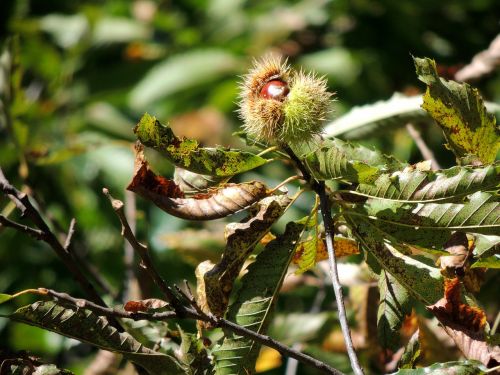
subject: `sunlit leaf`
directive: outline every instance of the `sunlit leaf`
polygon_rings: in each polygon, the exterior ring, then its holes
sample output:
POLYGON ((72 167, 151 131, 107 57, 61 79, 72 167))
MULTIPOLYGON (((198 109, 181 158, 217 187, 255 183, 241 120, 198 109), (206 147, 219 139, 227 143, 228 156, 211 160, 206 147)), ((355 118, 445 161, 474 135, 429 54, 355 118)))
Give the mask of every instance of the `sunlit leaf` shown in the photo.
POLYGON ((380 300, 377 317, 378 338, 382 346, 386 348, 395 349, 399 346, 399 330, 406 315, 411 313, 410 293, 390 274, 382 270, 379 281, 380 300))
POLYGON ((134 176, 127 189, 134 192, 156 204, 160 208, 171 215, 188 220, 211 220, 226 217, 247 208, 261 199, 268 195, 268 190, 264 184, 258 181, 236 184, 226 184, 216 189, 211 190, 204 194, 198 194, 189 198, 184 198, 184 194, 173 181, 155 174, 150 168, 142 152, 139 148, 136 158, 134 176))
POLYGON ((471 265, 471 268, 483 268, 500 269, 500 254, 496 254, 490 257, 482 258, 471 265))
POLYGON ((396 201, 404 201, 427 202, 440 201, 462 197, 476 192, 481 190, 485 191, 498 188, 500 185, 500 164, 496 163, 485 167, 454 167, 446 170, 436 171, 421 171, 414 167, 410 167, 406 168, 402 171, 382 174, 372 185, 362 184, 355 190, 365 196, 381 198, 396 201))
POLYGON ((251 153, 242 151, 229 150, 222 148, 205 148, 199 147, 198 142, 192 139, 181 139, 174 135, 170 127, 161 124, 155 117, 145 114, 137 125, 134 130, 139 140, 145 145, 153 148, 169 159, 175 165, 182 168, 199 174, 222 177, 230 176, 250 170, 265 164, 267 160, 251 153))
POLYGON ((184 369, 177 360, 170 356, 156 352, 145 347, 127 333, 119 332, 109 324, 106 318, 97 316, 93 312, 73 306, 66 306, 53 302, 46 302, 40 301, 31 305, 20 308, 10 315, 10 319, 49 330, 74 339, 91 344, 102 349, 119 353, 128 359, 142 366, 151 374, 171 375, 176 374, 186 374, 184 369))
POLYGON ((433 117, 443 130, 451 149, 458 158, 467 157, 471 155, 475 156, 484 164, 492 163, 495 159, 500 146, 500 131, 496 124, 495 116, 488 114, 477 89, 473 88, 466 83, 459 83, 442 79, 438 76, 435 62, 427 58, 414 58, 415 65, 419 79, 428 85, 424 98, 423 108, 433 117))
MULTIPOLYGON (((230 307, 227 315, 228 319, 256 332, 265 333, 269 324, 273 306, 286 273, 292 256, 304 226, 292 222, 287 225, 285 233, 269 243, 263 252, 258 255, 255 262, 249 266, 248 271, 242 279, 242 285, 237 294, 234 302, 230 307)), ((253 373, 260 345, 247 338, 227 332, 222 344, 213 350, 216 362, 216 375, 235 374, 243 374, 253 373)))
POLYGON ((434 303, 442 297, 443 289, 443 278, 438 268, 430 266, 423 262, 406 254, 398 248, 401 247, 396 240, 389 235, 374 227, 364 219, 346 216, 348 220, 351 224, 355 223, 357 230, 353 232, 357 240, 365 251, 376 259, 378 265, 384 269, 391 275, 412 295, 418 300, 428 304, 434 303))
POLYGON ((500 253, 500 236, 489 236, 477 234, 475 239, 473 253, 477 257, 482 258, 491 256, 491 255, 500 253))
POLYGON ((420 203, 416 204, 392 202, 387 200, 369 199, 362 205, 358 205, 355 214, 367 218, 376 226, 387 233, 405 242, 418 245, 423 247, 436 248, 442 246, 449 236, 442 233, 458 230, 469 232, 487 234, 497 234, 500 227, 500 204, 494 195, 483 192, 476 192, 468 197, 464 203, 420 203))
POLYGON ((374 150, 335 139, 325 140, 317 150, 306 155, 304 161, 311 173, 315 178, 320 180, 337 179, 345 180, 350 182, 367 183, 373 183, 377 176, 390 167, 395 165, 400 166, 400 164, 394 159, 386 157, 374 150))

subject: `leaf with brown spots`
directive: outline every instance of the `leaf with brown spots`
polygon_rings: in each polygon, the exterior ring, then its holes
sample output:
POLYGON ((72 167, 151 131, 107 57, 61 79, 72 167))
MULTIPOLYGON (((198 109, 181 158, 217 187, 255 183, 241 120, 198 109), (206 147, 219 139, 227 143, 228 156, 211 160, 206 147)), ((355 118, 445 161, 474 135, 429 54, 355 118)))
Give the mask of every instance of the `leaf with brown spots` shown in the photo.
POLYGON ((422 106, 436 121, 443 131, 451 149, 459 160, 465 157, 469 158, 469 161, 476 160, 483 164, 493 163, 500 147, 500 132, 494 115, 488 114, 477 89, 472 87, 466 83, 460 83, 453 81, 448 81, 438 76, 435 60, 427 58, 413 58, 419 79, 428 85, 422 106))
POLYGON ((199 146, 197 141, 193 139, 180 138, 175 135, 170 127, 162 124, 154 117, 146 113, 141 119, 134 129, 134 131, 141 143, 158 151, 177 166, 198 174, 221 177, 226 177, 241 173, 258 167, 268 162, 268 160, 248 152, 236 150, 228 150, 220 147, 216 148, 203 148, 199 146))
POLYGON ((461 301, 461 285, 458 278, 445 280, 445 290, 444 297, 436 303, 426 307, 435 315, 442 325, 445 331, 454 341, 465 357, 479 361, 489 368, 500 365, 500 346, 491 346, 487 343, 484 328, 486 324, 486 317, 484 311, 479 308, 468 305, 461 301))

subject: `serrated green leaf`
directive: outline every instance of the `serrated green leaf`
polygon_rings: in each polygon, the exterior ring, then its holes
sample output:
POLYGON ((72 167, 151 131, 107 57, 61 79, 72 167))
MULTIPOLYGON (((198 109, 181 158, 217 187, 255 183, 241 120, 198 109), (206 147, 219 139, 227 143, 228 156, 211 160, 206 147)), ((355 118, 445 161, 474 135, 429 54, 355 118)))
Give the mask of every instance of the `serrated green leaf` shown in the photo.
POLYGON ((385 156, 378 152, 359 145, 349 143, 336 139, 325 140, 318 149, 308 154, 304 157, 304 161, 309 170, 314 177, 319 180, 339 179, 351 182, 364 183, 373 183, 377 176, 389 168, 393 168, 394 166, 401 167, 400 163, 394 159, 385 156))
POLYGON ((389 348, 394 350, 398 348, 400 340, 399 335, 399 330, 406 315, 411 314, 411 302, 409 293, 393 276, 385 271, 382 271, 379 280, 380 300, 377 317, 377 325, 379 341, 384 348, 389 348))
POLYGON ((362 205, 357 206, 355 215, 359 215, 369 219, 378 228, 402 241, 424 247, 433 248, 439 248, 449 237, 442 232, 452 233, 451 231, 461 230, 468 232, 487 234, 497 234, 500 227, 500 204, 494 195, 483 192, 476 192, 468 197, 467 201, 463 203, 421 203, 415 204, 394 202, 376 199, 369 199, 362 205))
POLYGON ((267 163, 266 159, 248 152, 231 150, 227 150, 222 148, 205 148, 199 147, 198 142, 192 139, 179 139, 168 126, 163 125, 154 117, 145 113, 135 128, 134 131, 140 141, 145 145, 153 148, 161 153, 174 164, 179 167, 198 174, 222 177, 230 176, 253 169, 267 163))
MULTIPOLYGON (((285 233, 269 243, 263 252, 258 255, 255 262, 249 266, 248 271, 242 279, 242 285, 236 295, 235 301, 230 307, 227 315, 228 319, 256 332, 263 333, 267 330, 274 303, 276 299, 295 248, 303 230, 303 226, 292 222, 287 224, 285 233)), ((217 375, 239 374, 244 375, 255 373, 255 362, 260 349, 260 345, 244 337, 238 336, 227 332, 221 345, 215 348, 212 352, 215 358, 217 375)))
POLYGON ((357 228, 353 233, 359 243, 363 246, 364 250, 374 257, 382 268, 390 274, 409 292, 418 300, 427 305, 432 304, 442 298, 444 292, 443 285, 443 278, 438 268, 430 266, 406 254, 400 250, 400 246, 394 238, 375 227, 367 220, 345 213, 346 220, 352 228, 357 228))
POLYGON ((402 369, 390 375, 425 375, 429 374, 436 375, 480 375, 486 373, 482 370, 479 362, 475 361, 465 360, 467 361, 457 361, 442 363, 437 363, 432 365, 428 367, 423 367, 415 369, 402 369))
POLYGON ((98 316, 92 312, 75 306, 67 306, 51 301, 39 301, 33 304, 20 308, 10 315, 10 319, 45 329, 92 345, 102 349, 119 353, 128 359, 144 368, 151 374, 169 375, 180 374, 186 374, 185 370, 175 358, 154 351, 145 347, 126 332, 119 332, 109 324, 106 318, 98 316))
POLYGON ((422 107, 433 117, 443 130, 451 149, 456 155, 457 159, 474 155, 484 164, 491 164, 495 159, 500 146, 500 131, 496 124, 496 117, 488 113, 477 90, 466 83, 459 83, 442 79, 438 76, 434 60, 426 58, 414 58, 414 61, 419 80, 427 84, 427 88, 422 107))
POLYGON ((449 169, 438 171, 422 171, 412 168, 406 168, 405 170, 392 173, 387 173, 380 175, 373 184, 360 184, 356 191, 364 196, 373 197, 396 201, 433 202, 459 198, 476 192, 480 190, 485 191, 498 188, 500 185, 500 164, 496 163, 485 167, 463 167, 457 166, 449 169))

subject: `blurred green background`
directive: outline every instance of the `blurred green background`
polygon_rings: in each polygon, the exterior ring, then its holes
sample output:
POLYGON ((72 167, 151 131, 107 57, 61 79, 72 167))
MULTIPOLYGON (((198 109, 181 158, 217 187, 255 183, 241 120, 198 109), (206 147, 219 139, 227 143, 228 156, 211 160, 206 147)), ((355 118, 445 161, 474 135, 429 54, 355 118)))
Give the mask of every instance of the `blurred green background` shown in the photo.
MULTIPOLYGON (((0 122, 0 164, 10 181, 32 193, 62 239, 72 217, 78 220, 73 249, 110 287, 100 289, 109 301, 121 299, 124 275, 124 250, 117 220, 101 192, 103 186, 133 206, 133 197, 123 195, 133 171, 133 125, 146 110, 171 125, 178 134, 197 138, 204 144, 244 147, 230 134, 240 128, 236 113, 239 75, 244 74, 254 59, 272 50, 287 56, 292 64, 327 76, 331 90, 337 93, 336 111, 338 116, 355 106, 389 98, 395 92, 417 94, 422 88, 415 76, 411 55, 432 57, 437 60, 441 74, 449 78, 478 52, 486 48, 499 31, 500 3, 496 0, 391 1, 361 0, 244 1, 240 0, 129 1, 3 0, 0 4, 0 40, 3 46, 13 36, 13 87, 0 122)), ((137 199, 138 237, 149 242, 164 276, 172 282, 185 278, 193 282, 195 263, 221 250, 223 221, 205 225, 182 222, 137 199), (203 230, 191 244, 185 230, 203 230)), ((0 292, 7 293, 42 286, 82 296, 66 269, 48 247, 14 231, 0 229, 0 292)), ((91 359, 92 348, 43 331, 0 319, 0 349, 26 350, 80 373, 91 359)), ((412 163, 422 158, 404 129, 387 130, 363 140, 412 163)), ((319 288, 306 282, 289 292, 280 301, 280 312, 307 312, 319 288)), ((319 345, 329 327, 323 317, 311 339, 310 351, 347 371, 349 365, 344 355, 332 353, 319 345)), ((273 185, 292 173, 276 162, 246 175, 243 179, 260 178, 273 185)), ((444 168, 453 164, 453 155, 443 148, 440 132, 434 127, 422 131, 444 168)), ((486 100, 500 102, 500 74, 496 73, 475 83, 486 100)), ((151 152, 153 167, 167 175, 173 173, 170 165, 151 152)), ((306 212, 310 201, 302 200, 287 216, 295 219, 306 212)), ((0 196, 0 211, 13 210, 6 198, 0 196)), ((328 290, 322 309, 330 310, 332 297, 328 290)), ((143 290, 155 293, 139 272, 143 290)), ((0 89, 4 94, 8 84, 0 79, 0 89)))

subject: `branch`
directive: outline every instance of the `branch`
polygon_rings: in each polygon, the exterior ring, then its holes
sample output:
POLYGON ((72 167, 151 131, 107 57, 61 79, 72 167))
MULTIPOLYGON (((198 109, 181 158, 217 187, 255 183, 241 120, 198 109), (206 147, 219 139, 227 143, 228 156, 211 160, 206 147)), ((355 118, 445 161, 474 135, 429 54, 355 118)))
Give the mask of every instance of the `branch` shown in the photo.
POLYGON ((312 179, 310 174, 302 162, 288 146, 284 145, 283 147, 295 164, 311 187, 320 198, 321 211, 325 228, 325 236, 328 253, 332 285, 337 303, 338 316, 352 369, 356 375, 364 375, 363 371, 359 363, 352 341, 347 320, 340 281, 339 281, 337 265, 333 242, 333 235, 332 230, 334 227, 330 212, 329 200, 325 189, 325 185, 323 181, 318 182, 312 179))
POLYGON ((9 219, 3 215, 0 215, 0 222, 4 227, 8 227, 13 228, 21 232, 23 232, 34 238, 34 239, 44 241, 45 239, 44 234, 43 232, 39 230, 13 221, 9 219))
MULTIPOLYGON (((178 296, 173 291, 162 278, 154 266, 149 253, 148 247, 138 241, 132 232, 125 216, 123 202, 112 197, 109 192, 105 187, 102 192, 109 198, 110 202, 122 225, 122 236, 127 240, 142 259, 143 266, 156 285, 162 292, 173 309, 174 316, 179 319, 186 319, 188 318, 208 322, 212 326, 226 329, 236 334, 241 335, 266 346, 273 348, 285 356, 294 358, 303 363, 312 366, 325 374, 344 375, 340 372, 324 363, 294 349, 282 344, 266 335, 262 335, 228 320, 204 313, 197 304, 189 289, 185 292, 178 288, 176 288, 178 296), (183 301, 179 298, 182 298, 189 306, 183 305, 183 301)), ((148 320, 153 320, 150 313, 148 320)))
POLYGON ((360 365, 353 345, 347 320, 343 298, 341 285, 339 279, 337 266, 337 262, 334 249, 332 228, 334 227, 330 213, 329 200, 326 194, 324 182, 323 181, 319 183, 319 188, 317 192, 320 198, 321 211, 325 228, 325 236, 328 254, 333 289, 334 289, 337 304, 338 316, 345 342, 352 369, 356 375, 364 375, 363 371, 360 365))
POLYGON ((275 349, 283 355, 294 358, 303 363, 309 365, 326 374, 339 375, 344 375, 343 373, 335 369, 320 361, 286 346, 266 335, 262 335, 228 320, 204 313, 199 309, 192 307, 184 307, 182 316, 180 316, 174 311, 170 311, 158 313, 134 312, 129 312, 100 306, 90 301, 83 299, 75 298, 67 294, 48 289, 40 288, 37 293, 50 296, 56 299, 76 306, 80 308, 84 308, 92 311, 99 315, 110 317, 126 318, 136 320, 161 321, 175 318, 182 319, 193 319, 205 321, 216 327, 227 329, 237 334, 244 336, 271 348, 275 349))
POLYGON ((38 293, 42 295, 47 295, 52 297, 57 300, 65 302, 78 307, 92 311, 101 316, 105 316, 109 318, 124 318, 131 319, 136 321, 141 320, 146 320, 159 321, 168 320, 176 317, 176 313, 173 311, 162 312, 158 313, 130 312, 107 307, 99 305, 91 301, 79 298, 75 298, 66 293, 59 292, 49 289, 43 288, 39 288, 38 293))
POLYGON ((421 136, 420 132, 410 123, 406 124, 406 128, 410 136, 414 141, 417 147, 425 160, 431 160, 431 169, 435 171, 441 169, 441 167, 437 161, 435 156, 433 152, 427 145, 421 136))
POLYGON ((140 257, 142 261, 142 265, 148 273, 156 285, 160 290, 174 309, 178 315, 182 316, 186 307, 181 305, 178 298, 172 290, 166 283, 160 275, 153 263, 147 246, 139 242, 132 231, 125 215, 123 202, 112 197, 107 188, 103 188, 103 192, 109 199, 113 209, 121 222, 122 228, 121 234, 130 244, 140 257))
POLYGON ((67 234, 64 246, 64 249, 68 252, 71 245, 72 238, 74 234, 75 230, 76 220, 75 218, 72 218, 68 231, 68 234, 67 234))
POLYGON ((475 55, 470 63, 455 73, 455 79, 459 81, 470 81, 479 79, 493 72, 500 64, 500 35, 497 35, 487 49, 475 55))
MULTIPOLYGON (((7 195, 15 203, 17 207, 22 213, 22 215, 28 217, 35 225, 38 229, 31 228, 21 225, 8 225, 15 229, 31 235, 37 235, 39 239, 47 243, 55 252, 60 258, 78 283, 82 288, 90 300, 102 306, 107 306, 93 286, 82 272, 72 256, 59 241, 55 235, 50 229, 36 208, 32 204, 27 194, 21 192, 8 182, 0 167, 0 191, 7 195)), ((120 331, 124 330, 116 319, 112 318, 109 322, 120 331)), ((5 218, 2 222, 5 226, 6 221, 10 224, 15 223, 5 218)))

